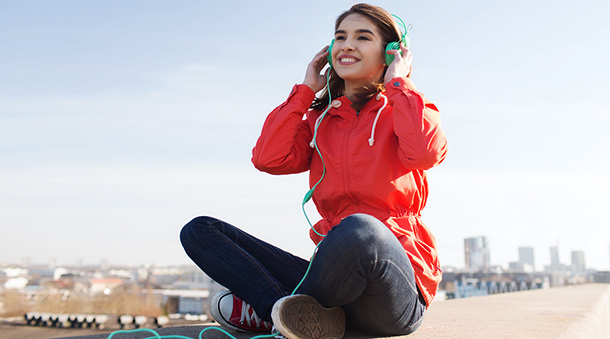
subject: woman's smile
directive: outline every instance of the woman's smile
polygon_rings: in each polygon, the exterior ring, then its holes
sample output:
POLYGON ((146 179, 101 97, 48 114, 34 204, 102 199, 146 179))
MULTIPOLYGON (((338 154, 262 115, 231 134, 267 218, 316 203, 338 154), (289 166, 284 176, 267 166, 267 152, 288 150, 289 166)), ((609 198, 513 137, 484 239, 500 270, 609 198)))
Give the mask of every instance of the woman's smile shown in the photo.
POLYGON ((361 61, 359 59, 353 56, 349 55, 342 55, 338 57, 338 61, 340 65, 345 66, 354 64, 359 61, 361 61))

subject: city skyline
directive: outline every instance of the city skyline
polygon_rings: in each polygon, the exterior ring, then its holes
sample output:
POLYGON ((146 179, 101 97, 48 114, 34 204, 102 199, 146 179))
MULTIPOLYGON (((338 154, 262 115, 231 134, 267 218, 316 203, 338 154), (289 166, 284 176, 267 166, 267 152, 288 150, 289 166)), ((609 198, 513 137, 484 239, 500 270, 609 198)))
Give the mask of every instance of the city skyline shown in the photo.
MULTIPOLYGON (((517 255, 517 260, 500 263, 491 263, 490 258, 490 253, 493 253, 493 249, 488 244, 486 236, 463 238, 464 247, 463 251, 464 255, 464 266, 452 266, 453 268, 460 269, 471 272, 482 271, 489 271, 498 266, 507 271, 543 272, 548 270, 555 271, 570 269, 574 272, 582 273, 589 269, 597 269, 593 267, 587 267, 584 251, 580 250, 572 250, 568 251, 570 260, 566 261, 562 261, 559 255, 561 251, 558 245, 549 246, 550 260, 548 263, 544 262, 540 265, 536 265, 536 253, 534 248, 521 246, 516 249, 517 255)), ((597 271, 609 271, 603 269, 597 271)), ((610 245, 608 254, 610 255, 610 245)))
MULTIPOLYGON (((0 6, 0 65, 0 257, 0 261, 18 262, 29 256, 32 262, 74 263, 80 257, 84 263, 159 264, 190 264, 178 240, 181 227, 197 215, 209 215, 226 220, 252 234, 306 259, 314 250, 300 204, 308 188, 307 174, 274 177, 257 171, 250 162, 251 152, 267 114, 286 99, 293 85, 301 81, 311 57, 332 40, 334 19, 354 1, 197 2, 176 4, 158 1, 68 1, 59 2, 3 2, 0 6)), ((429 171, 429 197, 421 218, 436 237, 441 266, 464 266, 463 239, 479 235, 487 236, 491 266, 518 261, 518 247, 533 247, 538 269, 551 262, 549 247, 559 244, 560 262, 570 262, 572 251, 584 251, 587 266, 601 270, 610 269, 608 250, 610 227, 605 210, 610 203, 610 148, 610 111, 610 71, 606 61, 610 3, 602 1, 453 1, 449 3, 392 1, 374 1, 412 25, 413 82, 439 109, 450 147, 445 162, 429 171)), ((305 205, 310 219, 318 219, 314 205, 305 205)))
MULTIPOLYGON (((582 273, 590 269, 601 271, 610 271, 602 269, 600 270, 593 267, 587 267, 584 251, 580 250, 574 250, 568 251, 570 260, 563 263, 559 256, 560 250, 558 245, 549 246, 550 258, 549 264, 536 265, 536 255, 533 247, 524 247, 522 246, 517 248, 517 260, 503 263, 491 263, 489 257, 493 250, 487 246, 487 241, 486 236, 477 236, 463 239, 464 247, 463 251, 464 257, 464 265, 460 266, 444 266, 443 269, 452 269, 463 270, 468 272, 487 271, 500 267, 505 271, 544 272, 548 270, 561 270, 572 269, 573 271, 582 273)), ((56 259, 52 258, 47 263, 41 262, 32 262, 28 256, 19 262, 6 262, 0 261, 0 266, 4 265, 6 266, 17 265, 21 267, 46 267, 53 269, 60 267, 72 267, 76 268, 91 267, 98 267, 102 270, 107 270, 112 267, 153 267, 196 266, 193 262, 189 262, 178 264, 166 264, 144 263, 132 265, 126 265, 119 263, 109 263, 107 259, 102 259, 97 263, 84 263, 80 257, 73 263, 58 263, 56 259)), ((608 253, 610 258, 610 244, 608 253)))

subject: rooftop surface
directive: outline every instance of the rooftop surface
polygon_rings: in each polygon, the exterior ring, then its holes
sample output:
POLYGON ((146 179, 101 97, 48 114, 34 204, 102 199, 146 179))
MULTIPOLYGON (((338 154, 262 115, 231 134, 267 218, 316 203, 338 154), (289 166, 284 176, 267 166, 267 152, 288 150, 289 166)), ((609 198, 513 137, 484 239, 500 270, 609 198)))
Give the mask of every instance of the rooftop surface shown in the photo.
MULTIPOLYGON (((425 316, 422 326, 413 335, 393 337, 413 339, 430 338, 583 338, 591 339, 610 338, 610 284, 589 284, 576 286, 517 292, 436 302, 432 304, 425 316)), ((198 339, 201 331, 206 328, 216 326, 212 324, 200 324, 202 325, 169 327, 154 330, 161 336, 168 338, 189 338, 198 339)), ((123 333, 116 332, 83 336, 61 337, 75 339, 131 339, 158 338, 153 332, 137 332, 123 333)), ((225 339, 230 338, 219 331, 208 330, 202 334, 201 339, 225 339)), ((351 339, 377 338, 356 333, 348 332, 344 338, 351 339)), ((232 333, 238 339, 252 338, 253 334, 232 333)))

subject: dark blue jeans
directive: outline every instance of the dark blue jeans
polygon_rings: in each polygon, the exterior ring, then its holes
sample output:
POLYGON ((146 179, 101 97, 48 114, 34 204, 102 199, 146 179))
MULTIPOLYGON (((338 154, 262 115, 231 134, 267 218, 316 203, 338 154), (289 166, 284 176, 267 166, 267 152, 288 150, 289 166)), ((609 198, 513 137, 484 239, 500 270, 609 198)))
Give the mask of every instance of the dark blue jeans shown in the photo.
MULTIPOLYGON (((347 328, 375 335, 403 335, 415 331, 421 323, 426 305, 416 285, 412 266, 404 250, 392 232, 380 220, 368 215, 356 214, 345 218, 342 222, 331 229, 318 248, 309 272, 296 293, 311 295, 324 307, 342 306, 346 314, 347 328)), ((291 293, 302 279, 307 269, 309 262, 258 239, 227 223, 210 217, 199 217, 186 224, 181 232, 182 245, 189 256, 207 275, 249 303, 263 320, 271 321, 271 309, 277 300, 291 293)))

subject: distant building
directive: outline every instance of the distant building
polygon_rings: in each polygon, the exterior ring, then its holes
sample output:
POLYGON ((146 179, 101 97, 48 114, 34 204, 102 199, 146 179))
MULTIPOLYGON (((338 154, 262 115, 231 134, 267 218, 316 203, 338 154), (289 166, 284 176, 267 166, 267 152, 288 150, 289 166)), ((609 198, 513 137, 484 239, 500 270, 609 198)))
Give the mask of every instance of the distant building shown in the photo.
POLYGON ((25 277, 20 276, 20 277, 9 278, 3 285, 4 289, 22 289, 26 288, 27 285, 29 281, 30 280, 25 277))
POLYGON ((575 274, 582 273, 586 272, 586 268, 585 261, 584 252, 582 251, 572 251, 571 255, 572 257, 572 269, 575 274))
POLYGON ((104 272, 108 271, 110 268, 110 267, 109 263, 107 259, 102 259, 100 262, 100 270, 104 272))
POLYGON ((508 266, 509 268, 509 272, 524 272, 524 268, 522 264, 519 262, 509 262, 508 266))
POLYGON ((490 267, 489 252, 487 245, 486 239, 483 235, 478 237, 470 238, 464 238, 464 244, 465 262, 466 270, 471 271, 488 271, 490 267))
POLYGON ((211 293, 207 290, 163 290, 163 303, 167 305, 168 313, 195 314, 209 314, 208 303, 208 299, 211 293))
POLYGON ((519 255, 519 263, 521 266, 524 272, 533 272, 535 271, 534 248, 530 247, 519 247, 518 251, 519 255))
POLYGON ((28 257, 21 259, 21 267, 28 268, 31 266, 31 259, 28 257))
POLYGON ((554 246, 550 247, 550 253, 551 263, 550 268, 553 269, 560 269, 561 267, 561 265, 559 259, 559 251, 558 246, 554 246))
POLYGON ((11 278, 15 277, 26 276, 29 274, 29 270, 25 268, 15 267, 8 267, 3 269, 3 271, 6 277, 11 278))
POLYGON ((562 264, 559 258, 559 246, 550 246, 550 265, 544 267, 544 272, 550 274, 550 282, 552 287, 566 286, 567 282, 567 278, 572 269, 570 265, 562 264))
POLYGON ((67 268, 63 267, 55 267, 53 271, 53 280, 58 280, 64 275, 68 274, 69 272, 69 270, 67 268))
POLYGON ((102 279, 90 279, 90 287, 89 291, 91 295, 102 294, 109 294, 118 287, 124 284, 123 280, 116 278, 104 278, 102 279))
POLYGON ((610 283, 610 271, 597 271, 593 276, 593 281, 596 283, 610 283))

